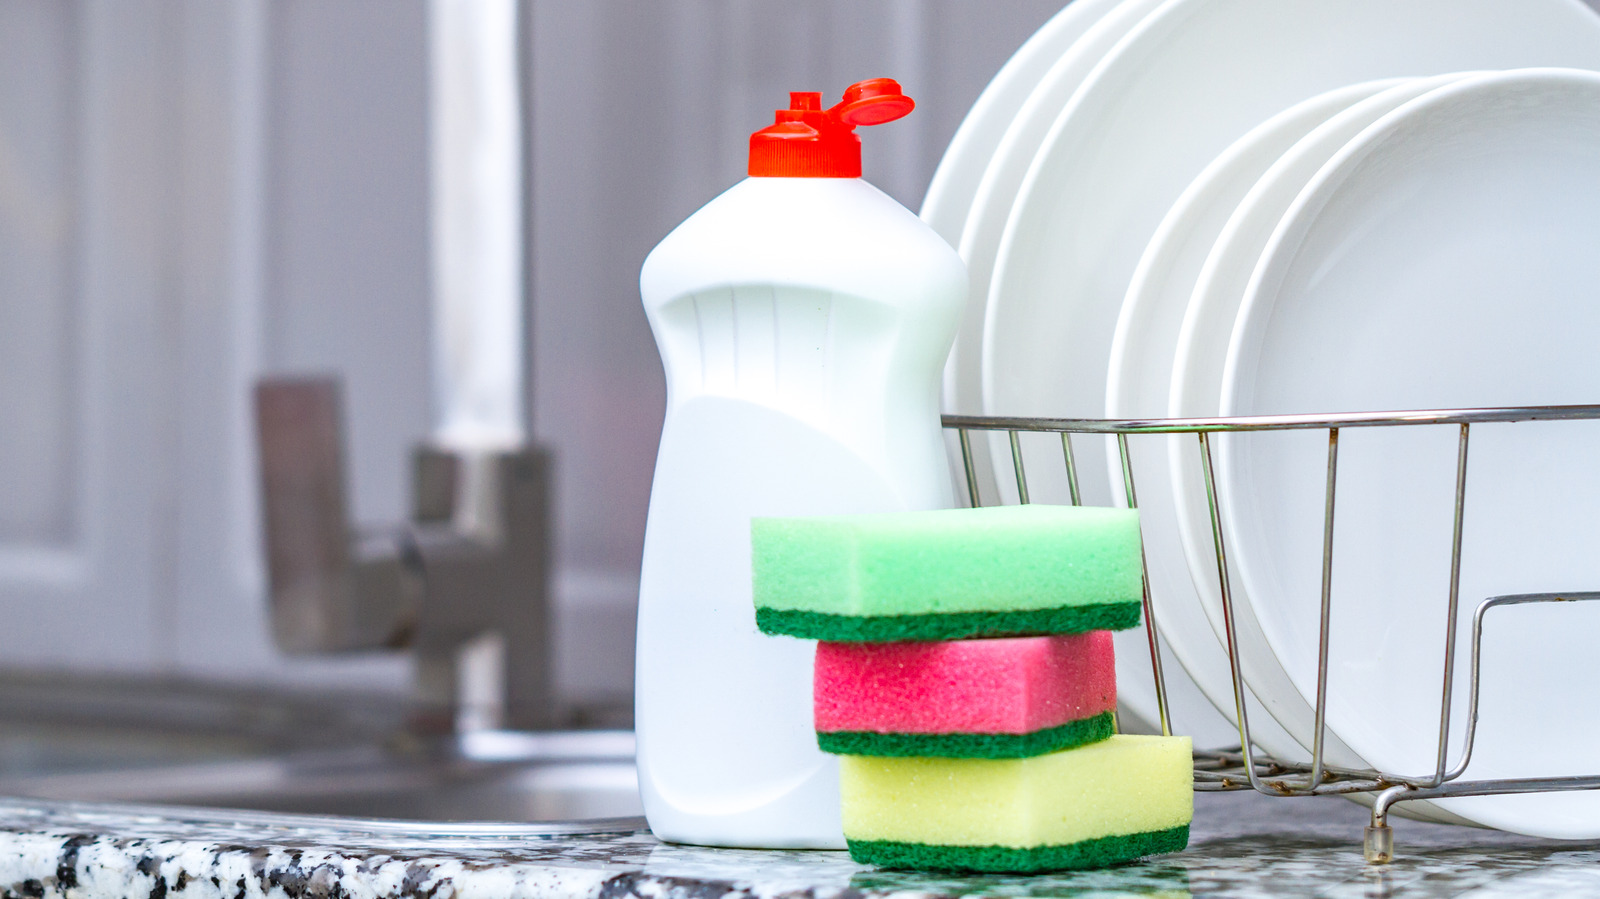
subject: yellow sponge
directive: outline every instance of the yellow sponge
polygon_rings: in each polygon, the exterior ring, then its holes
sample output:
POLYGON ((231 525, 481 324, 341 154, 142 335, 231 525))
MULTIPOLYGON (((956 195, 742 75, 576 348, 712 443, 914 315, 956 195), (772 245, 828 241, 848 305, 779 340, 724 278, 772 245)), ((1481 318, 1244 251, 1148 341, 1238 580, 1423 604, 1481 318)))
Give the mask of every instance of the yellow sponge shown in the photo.
POLYGON ((1117 735, 1099 743, 1024 759, 925 758, 845 756, 840 759, 844 830, 854 860, 883 866, 992 871, 1029 871, 1104 866, 1155 853, 1183 849, 1193 809, 1191 740, 1186 737, 1117 735))

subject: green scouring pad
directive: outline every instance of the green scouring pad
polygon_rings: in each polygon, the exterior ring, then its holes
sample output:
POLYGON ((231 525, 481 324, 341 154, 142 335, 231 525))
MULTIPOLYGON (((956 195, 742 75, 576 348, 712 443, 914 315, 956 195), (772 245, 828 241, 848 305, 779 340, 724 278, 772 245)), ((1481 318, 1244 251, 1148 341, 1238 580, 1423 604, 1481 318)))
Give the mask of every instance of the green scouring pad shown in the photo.
POLYGON ((809 518, 757 518, 752 521, 753 590, 757 625, 765 633, 839 642, 896 642, 1127 629, 1139 625, 1142 590, 1142 560, 1136 511, 1095 507, 1027 505, 809 518))
POLYGON ((912 757, 1003 758, 1027 758, 1108 739, 1115 731, 1111 712, 1104 712, 1091 717, 1026 733, 883 733, 868 731, 818 731, 818 748, 831 754, 912 757))
POLYGON ((1153 855, 1181 851, 1188 845, 1189 825, 1180 825, 1169 829, 1089 839, 1065 845, 1032 847, 932 845, 908 842, 850 840, 848 845, 852 861, 888 868, 1006 873, 1036 873, 1060 870, 1102 868, 1153 855))

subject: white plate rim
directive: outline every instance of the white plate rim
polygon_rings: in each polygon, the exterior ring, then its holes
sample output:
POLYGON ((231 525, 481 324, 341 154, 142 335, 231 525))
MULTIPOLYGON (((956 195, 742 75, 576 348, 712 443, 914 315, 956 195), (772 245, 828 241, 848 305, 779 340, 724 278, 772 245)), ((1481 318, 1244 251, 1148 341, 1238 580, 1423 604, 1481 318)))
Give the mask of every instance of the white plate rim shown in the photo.
MULTIPOLYGON (((1230 329, 1236 307, 1228 305, 1232 292, 1219 296, 1219 282, 1236 268, 1248 276, 1268 235, 1258 233, 1263 224, 1269 231, 1315 170, 1365 127, 1410 99, 1463 77, 1460 73, 1409 79, 1337 113, 1283 154, 1247 193, 1220 232, 1197 279, 1178 335, 1166 412, 1170 418, 1219 415, 1215 392, 1196 388, 1201 363, 1216 368, 1210 380, 1220 383, 1226 339, 1200 341, 1211 332, 1204 326, 1214 323, 1230 329)), ((1225 640, 1204 486, 1197 471, 1198 452, 1191 440, 1174 438, 1167 441, 1168 495, 1178 519, 1179 542, 1196 590, 1190 598, 1197 602, 1216 641, 1225 640)), ((1266 648, 1255 627, 1251 607, 1236 600, 1237 646, 1246 679, 1265 702, 1266 712, 1308 754, 1312 749, 1311 705, 1288 682, 1280 659, 1266 648)), ((1367 764, 1330 730, 1325 734, 1325 753, 1329 763, 1363 769, 1367 764)), ((1420 801, 1400 807, 1429 820, 1457 820, 1420 801)), ((1236 599, 1245 589, 1236 577, 1231 583, 1236 599)))
MULTIPOLYGON (((1170 417, 1207 417, 1220 414, 1214 397, 1198 385, 1214 367, 1214 380, 1220 380, 1224 344, 1211 345, 1209 325, 1231 326, 1236 309, 1224 284, 1232 269, 1251 270, 1266 239, 1257 232, 1260 225, 1275 223, 1314 171, 1369 124, 1416 97, 1462 77, 1450 74, 1406 80, 1353 105, 1327 120, 1280 157, 1245 195, 1219 234, 1195 284, 1175 348, 1166 414, 1170 417)), ((1195 596, 1217 641, 1226 639, 1216 574, 1204 488, 1195 467, 1191 441, 1173 441, 1168 442, 1168 484, 1178 517, 1181 543, 1196 589, 1195 596)), ((1303 699, 1297 692, 1291 695, 1279 671, 1279 662, 1256 639, 1249 607, 1240 601, 1243 585, 1232 583, 1241 659, 1253 673, 1252 683, 1273 706, 1287 703, 1295 714, 1291 720, 1279 722, 1307 748, 1309 709, 1297 707, 1303 699)), ((1336 764, 1361 768, 1361 759, 1335 752, 1336 764)))
POLYGON ((1017 48, 983 89, 958 126, 933 173, 918 213, 919 217, 953 246, 957 246, 974 194, 1000 137, 989 140, 989 135, 1003 132, 1039 81, 1052 65, 1085 31, 1122 0, 1074 0, 1055 13, 1017 48))
MULTIPOLYGON (((1248 376, 1242 361, 1265 316, 1270 312, 1269 287, 1281 274, 1293 255, 1289 249, 1312 226, 1318 213, 1343 184, 1346 174, 1399 130, 1428 114, 1434 107, 1476 92, 1518 88, 1532 81, 1580 83, 1592 88, 1600 105, 1600 72, 1557 68, 1532 68, 1473 74, 1419 96, 1384 116, 1346 144, 1309 180, 1279 222, 1258 261, 1238 311, 1227 352, 1218 411, 1224 415, 1240 414, 1239 401, 1240 382, 1248 376)), ((1438 814, 1504 830, 1558 838, 1591 838, 1600 836, 1600 819, 1595 820, 1584 833, 1548 831, 1513 810, 1509 815, 1492 804, 1497 797, 1479 797, 1469 805, 1451 803, 1447 809, 1430 803, 1438 814)), ((1218 491, 1225 497, 1231 483, 1237 483, 1232 453, 1218 452, 1218 491)), ((1246 589, 1234 591, 1255 617, 1271 612, 1246 589)), ((1242 537, 1235 524, 1225 521, 1223 530, 1235 549, 1242 537)), ((1382 763, 1383 753, 1366 748, 1361 757, 1382 763)), ((1287 651, 1268 635, 1267 643, 1275 654, 1287 651)), ((1240 571, 1241 585, 1252 579, 1247 565, 1240 571)), ((1339 732, 1330 708, 1329 732, 1339 732)), ((1296 685, 1305 696, 1304 685, 1296 685)))
MULTIPOLYGON (((1329 46, 1324 19, 1334 16, 1375 23, 1372 28, 1352 26, 1348 36, 1363 53, 1329 48, 1305 66, 1291 88, 1283 77, 1243 77, 1231 71, 1239 55, 1213 45, 1214 34, 1190 40, 1206 40, 1204 57, 1225 59, 1230 75, 1211 87, 1269 84, 1274 96, 1304 87, 1301 96, 1286 96, 1278 108, 1350 80, 1429 73, 1415 69, 1454 69, 1476 65, 1561 64, 1589 40, 1600 40, 1600 19, 1576 0, 1506 0, 1415 0, 1401 8, 1379 0, 1351 0, 1330 6, 1318 0, 1165 0, 1103 57, 1057 120, 1033 161, 1007 221, 990 286, 982 344, 983 413, 1012 415, 1093 415, 1103 408, 1106 354, 1126 281, 1149 234, 1127 235, 1128 273, 1095 279, 1086 270, 1036 280, 1049 285, 1050 297, 1071 297, 1071 302, 1039 303, 1025 287, 1031 277, 1016 273, 1039 261, 1018 262, 1018 254, 1104 258, 1048 232, 1059 207, 1070 208, 1063 221, 1093 222, 1092 231, 1109 231, 1096 216, 1063 195, 1042 173, 1092 168, 1072 156, 1065 134, 1089 133, 1104 153, 1106 132, 1083 122, 1090 114, 1116 108, 1119 117, 1133 114, 1108 95, 1123 91, 1135 74, 1160 63, 1161 51, 1201 20, 1228 34, 1222 23, 1277 23, 1304 18, 1316 22, 1316 40, 1305 43, 1320 49, 1329 46), (1042 310, 1056 317, 1075 314, 1092 305, 1091 316, 1106 319, 1103 345, 1095 328, 1061 327, 1057 321, 1038 322, 1042 310), (1042 384, 1051 409, 1005 397, 1003 384, 1042 384), (1038 346, 1005 346, 1005 341, 1042 334, 1089 340, 1088 347, 1062 346, 1060 337, 1038 346), (1447 32, 1442 42, 1436 20, 1441 16, 1466 25, 1447 32), (1426 47, 1440 47, 1428 61, 1417 61, 1426 47), (1083 370, 1064 374, 1062 364, 1077 365, 1083 370), (1040 378, 1032 367, 1056 367, 1040 378), (1115 283, 1115 290, 1089 282, 1115 283), (1386 36, 1375 46, 1373 34, 1386 36)), ((1109 499, 1099 446, 1090 446, 1080 477, 1086 495, 1109 499)), ((1183 161, 1188 174, 1150 213, 1150 228, 1209 157, 1183 161)), ((1143 144, 1185 147, 1185 155, 1204 154, 1216 134, 1206 133, 1205 145, 1181 138, 1143 144)), ((990 468, 1001 485, 1010 478, 1009 458, 1002 452, 993 456, 990 468)), ((1101 180, 1096 169, 1096 191, 1117 198, 1118 208, 1139 206, 1101 180)), ((1193 91, 1203 80, 1188 72, 1172 80, 1193 91)), ((1245 118, 1266 100, 1254 99, 1229 118, 1245 118)), ((1258 40, 1253 46, 1272 46, 1281 56, 1289 42, 1258 40)), ((1216 152, 1249 127, 1243 124, 1230 137, 1216 142, 1216 152)), ((1196 112, 1185 124, 1218 118, 1196 112)), ((1295 43, 1294 59, 1308 55, 1295 43)), ((1276 108, 1258 110, 1263 118, 1276 108)))
MULTIPOLYGON (((1306 99, 1253 128, 1209 164, 1184 191, 1155 232, 1129 285, 1113 342, 1105 401, 1107 418, 1158 417, 1164 413, 1170 376, 1147 374, 1171 347, 1151 345, 1159 337, 1168 337, 1152 326, 1151 315, 1181 318, 1183 309, 1150 309, 1171 295, 1161 288, 1171 281, 1177 253, 1196 239, 1208 246, 1212 234, 1194 235, 1200 217, 1233 208, 1230 188, 1247 192, 1259 172, 1269 169, 1278 154, 1323 122, 1357 102, 1409 79, 1395 78, 1344 86, 1306 99), (1160 409, 1148 408, 1128 397, 1139 381, 1159 380, 1160 409)), ((1142 531, 1145 542, 1152 611, 1168 649, 1214 708, 1233 728, 1237 726, 1232 679, 1225 646, 1214 638, 1191 579, 1176 531, 1176 514, 1162 446, 1153 444, 1154 463, 1137 470, 1142 531), (1176 573, 1163 577, 1163 560, 1176 573)), ((1299 745, 1253 698, 1249 705, 1254 743, 1279 758, 1306 758, 1299 745)), ((1107 446, 1107 463, 1115 500, 1123 506, 1121 469, 1113 450, 1107 446)), ((1178 284, 1184 307, 1190 291, 1178 284)))
MULTIPOLYGON (((1030 90, 994 147, 973 190, 960 233, 953 242, 972 275, 968 301, 946 368, 945 379, 945 408, 954 411, 975 411, 981 405, 981 369, 982 335, 989 288, 989 279, 1007 220, 1028 169, 1051 126, 1101 58, 1163 0, 1116 0, 1115 8, 1105 11, 1066 48, 1030 90)), ((1100 0, 1075 0, 1079 2, 1104 2, 1100 0)))

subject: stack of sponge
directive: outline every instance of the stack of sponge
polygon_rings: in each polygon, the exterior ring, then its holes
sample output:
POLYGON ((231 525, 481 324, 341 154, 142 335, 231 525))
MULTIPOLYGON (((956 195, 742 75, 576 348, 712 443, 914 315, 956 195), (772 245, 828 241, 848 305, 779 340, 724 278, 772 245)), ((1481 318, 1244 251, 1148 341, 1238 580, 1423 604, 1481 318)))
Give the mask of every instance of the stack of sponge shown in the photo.
POLYGON ((820 748, 840 755, 844 831, 854 860, 891 867, 1017 872, 1103 866, 1185 847, 1192 808, 1192 762, 1188 738, 1114 735, 1115 681, 1111 632, 1140 624, 1142 562, 1136 513, 1130 510, 1026 505, 892 514, 754 520, 751 531, 757 625, 766 633, 816 639, 815 722, 820 748))

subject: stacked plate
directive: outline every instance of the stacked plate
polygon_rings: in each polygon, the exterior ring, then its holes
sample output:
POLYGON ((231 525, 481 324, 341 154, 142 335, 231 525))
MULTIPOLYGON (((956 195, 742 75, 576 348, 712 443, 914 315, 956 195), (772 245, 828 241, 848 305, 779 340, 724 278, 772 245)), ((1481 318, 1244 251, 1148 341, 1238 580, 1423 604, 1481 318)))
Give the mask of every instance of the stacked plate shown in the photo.
MULTIPOLYGON (((946 410, 961 413, 1063 417, 1151 418, 1600 402, 1600 302, 1600 16, 1573 0, 1074 0, 1018 51, 975 104, 937 171, 921 214, 967 259, 974 292, 946 372, 946 410)), ((1329 762, 1422 777, 1436 765, 1457 434, 1454 429, 1410 428, 1354 432, 1342 439, 1327 723, 1329 762)), ((1306 759, 1313 734, 1327 436, 1314 432, 1217 436, 1214 451, 1234 585, 1238 648, 1255 741, 1277 757, 1306 759)), ((1461 595, 1467 608, 1489 594, 1600 587, 1600 467, 1584 461, 1600 444, 1600 427, 1571 423, 1486 427, 1474 434, 1461 595)), ((1174 728, 1214 747, 1238 742, 1206 495, 1193 436, 1134 438, 1132 445, 1156 623, 1168 649, 1167 683, 1174 728)), ((1586 686, 1600 676, 1592 635, 1600 634, 1600 609, 1529 607, 1486 629, 1478 737, 1468 779, 1594 773, 1600 718, 1586 686)), ((1479 797, 1418 805, 1420 815, 1554 837, 1600 837, 1600 792, 1479 797)), ((1125 497, 1114 448, 1086 438, 1074 445, 1083 501, 1108 505, 1125 497)), ((1130 711, 1153 722, 1156 702, 1142 633, 1119 642, 1119 689, 1130 711)), ((1023 441, 1032 500, 1064 502, 1068 492, 1059 443, 1023 441)), ((974 445, 988 494, 1015 499, 1008 444, 974 445)), ((1465 715, 1458 706, 1453 744, 1460 747, 1465 715)))

